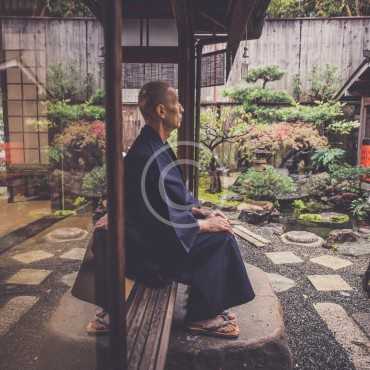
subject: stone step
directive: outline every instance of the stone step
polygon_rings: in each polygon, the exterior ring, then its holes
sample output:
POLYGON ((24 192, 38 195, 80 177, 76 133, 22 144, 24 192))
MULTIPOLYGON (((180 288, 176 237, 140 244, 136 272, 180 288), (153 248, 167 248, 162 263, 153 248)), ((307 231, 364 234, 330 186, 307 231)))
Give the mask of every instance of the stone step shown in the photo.
MULTIPOLYGON (((289 370, 292 366, 291 354, 288 347, 285 335, 281 306, 269 282, 267 275, 261 270, 253 266, 247 265, 248 272, 255 290, 256 298, 251 302, 233 309, 238 316, 241 334, 238 340, 229 340, 189 335, 182 327, 185 285, 180 286, 167 360, 166 370, 193 370, 197 369, 216 370, 262 369, 267 370, 289 370)), ((40 365, 38 370, 78 370, 87 369, 106 370, 106 356, 108 356, 108 337, 92 337, 87 335, 85 331, 86 324, 94 317, 96 307, 76 299, 68 292, 61 300, 48 325, 48 343, 40 357, 40 365), (61 361, 54 361, 57 357, 61 361)))
POLYGON ((287 342, 281 305, 270 284, 266 273, 254 266, 246 265, 256 296, 254 300, 244 305, 232 309, 237 315, 240 328, 240 337, 236 340, 229 340, 190 334, 183 329, 183 320, 185 313, 184 309, 186 298, 186 286, 179 286, 174 319, 167 360, 166 370, 196 370, 200 369, 213 370, 252 370, 256 369, 271 370, 288 370, 293 368, 292 357, 287 342))

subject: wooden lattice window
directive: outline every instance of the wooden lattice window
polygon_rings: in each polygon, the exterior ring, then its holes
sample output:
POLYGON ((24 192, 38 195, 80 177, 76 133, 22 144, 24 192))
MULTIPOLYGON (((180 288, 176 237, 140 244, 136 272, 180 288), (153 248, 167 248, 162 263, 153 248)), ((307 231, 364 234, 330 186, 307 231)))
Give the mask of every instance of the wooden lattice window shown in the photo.
POLYGON ((48 162, 48 128, 46 122, 46 103, 40 99, 44 93, 42 83, 45 79, 45 50, 5 50, 4 60, 12 67, 7 68, 5 81, 6 85, 6 97, 5 95, 8 146, 7 161, 9 166, 18 165, 46 165, 48 162))
POLYGON ((201 83, 201 87, 207 87, 224 85, 226 78, 226 54, 225 50, 218 50, 220 51, 211 52, 203 55, 202 58, 201 83))
POLYGON ((178 68, 177 64, 167 63, 123 63, 123 88, 128 89, 139 89, 146 83, 155 80, 160 80, 168 82, 173 87, 177 88, 178 82, 177 75, 178 77, 178 68))

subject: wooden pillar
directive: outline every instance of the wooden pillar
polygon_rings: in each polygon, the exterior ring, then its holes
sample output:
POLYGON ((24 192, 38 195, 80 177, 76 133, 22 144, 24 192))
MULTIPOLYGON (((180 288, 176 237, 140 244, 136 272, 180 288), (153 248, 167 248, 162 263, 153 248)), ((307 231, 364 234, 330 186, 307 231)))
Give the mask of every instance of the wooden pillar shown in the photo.
POLYGON ((124 173, 122 153, 122 93, 121 89, 122 73, 122 55, 121 51, 122 41, 122 0, 105 0, 104 5, 104 28, 105 50, 105 78, 106 100, 106 155, 107 177, 108 213, 108 242, 109 250, 108 257, 109 285, 110 343, 110 370, 127 370, 126 347, 126 315, 124 283, 125 269, 124 236, 124 184, 123 177, 124 173))
MULTIPOLYGON (((195 114, 195 141, 198 145, 200 141, 200 124, 201 102, 201 77, 202 55, 203 45, 199 43, 196 47, 196 91, 195 114)), ((195 198, 198 198, 199 190, 199 170, 197 166, 194 170, 195 171, 194 178, 194 194, 195 198)), ((199 146, 195 146, 195 159, 196 163, 199 163, 200 154, 200 150, 199 146)))
MULTIPOLYGON (((176 20, 178 32, 179 42, 178 86, 179 92, 179 97, 184 109, 183 121, 178 133, 178 141, 194 142, 195 136, 195 55, 192 19, 192 11, 188 0, 171 0, 172 6, 176 20)), ((186 185, 190 191, 194 191, 194 167, 191 165, 183 165, 182 167, 185 178, 186 185)), ((194 160, 195 151, 193 145, 178 146, 178 158, 183 159, 194 160)))

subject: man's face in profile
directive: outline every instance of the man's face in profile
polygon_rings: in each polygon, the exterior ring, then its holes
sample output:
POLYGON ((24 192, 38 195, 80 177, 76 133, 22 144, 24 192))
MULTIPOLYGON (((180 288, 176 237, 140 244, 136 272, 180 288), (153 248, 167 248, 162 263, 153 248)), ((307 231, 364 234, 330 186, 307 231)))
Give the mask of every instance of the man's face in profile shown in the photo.
POLYGON ((182 118, 183 112, 183 108, 178 99, 177 93, 174 88, 169 88, 167 92, 167 101, 165 105, 165 110, 166 112, 164 116, 163 121, 164 126, 170 130, 178 129, 181 125, 182 118))

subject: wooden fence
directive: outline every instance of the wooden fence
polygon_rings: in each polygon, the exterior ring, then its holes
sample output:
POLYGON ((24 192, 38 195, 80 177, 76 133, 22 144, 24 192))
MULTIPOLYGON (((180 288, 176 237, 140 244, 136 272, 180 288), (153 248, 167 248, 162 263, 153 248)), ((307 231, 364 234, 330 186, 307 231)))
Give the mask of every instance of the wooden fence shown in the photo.
MULTIPOLYGON (((370 17, 354 17, 350 18, 315 18, 280 20, 266 20, 261 39, 248 42, 250 67, 276 64, 288 72, 282 81, 273 83, 274 87, 292 91, 292 84, 294 76, 299 75, 303 82, 313 66, 336 65, 339 69, 342 80, 346 80, 362 60, 363 49, 370 49, 370 17)), ((74 63, 83 75, 91 73, 101 87, 103 76, 102 61, 103 31, 97 20, 91 19, 16 18, 0 17, 3 49, 15 48, 28 49, 33 45, 46 50, 46 61, 47 65, 58 63, 74 63)), ((228 83, 234 84, 240 81, 241 47, 228 83)), ((208 89, 204 91, 204 96, 207 101, 215 99, 219 100, 221 96, 220 89, 208 89)))

